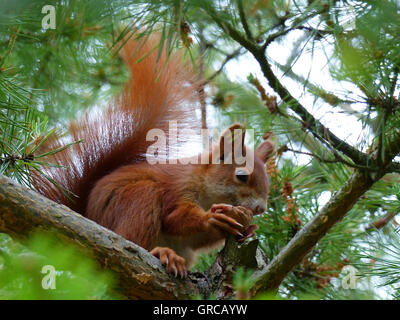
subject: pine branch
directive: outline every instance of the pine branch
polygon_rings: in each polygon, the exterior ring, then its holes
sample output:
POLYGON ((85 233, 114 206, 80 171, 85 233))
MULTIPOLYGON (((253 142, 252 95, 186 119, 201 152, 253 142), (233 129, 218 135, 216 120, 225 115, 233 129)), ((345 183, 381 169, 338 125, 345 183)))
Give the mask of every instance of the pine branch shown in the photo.
POLYGON ((198 286, 194 285, 190 278, 186 280, 178 280, 166 273, 158 260, 142 248, 131 242, 72 211, 66 207, 55 203, 31 190, 17 184, 5 176, 0 176, 0 232, 4 232, 23 241, 38 228, 41 232, 52 233, 63 242, 76 244, 82 250, 95 258, 103 268, 113 271, 119 279, 118 288, 112 288, 129 299, 167 299, 188 298, 199 293, 198 286))
POLYGON ((114 273, 118 280, 117 286, 110 290, 129 299, 188 299, 195 296, 209 297, 213 296, 225 299, 232 297, 234 293, 232 283, 234 270, 241 266, 261 271, 266 268, 266 259, 261 249, 257 248, 258 241, 254 240, 246 244, 238 244, 233 237, 227 240, 225 249, 221 251, 212 267, 204 273, 190 273, 186 279, 178 279, 166 273, 164 268, 158 259, 151 255, 148 251, 62 205, 57 204, 33 191, 17 184, 5 176, 0 175, 0 232, 4 232, 21 241, 28 240, 29 236, 38 230, 43 233, 50 233, 63 243, 74 244, 86 254, 95 259, 101 267, 114 273))
POLYGON ((238 9, 241 22, 244 29, 247 37, 252 41, 254 40, 248 24, 244 11, 243 4, 242 0, 238 0, 238 9))
POLYGON ((314 218, 301 229, 262 272, 256 272, 253 276, 255 284, 254 288, 256 292, 275 290, 289 273, 330 229, 334 225, 343 218, 363 194, 369 190, 375 182, 382 178, 395 164, 391 161, 400 151, 400 140, 398 136, 392 136, 388 144, 380 167, 376 167, 377 152, 367 155, 339 138, 334 134, 318 120, 296 99, 292 95, 273 72, 265 54, 265 47, 261 47, 251 41, 238 31, 230 24, 221 20, 215 11, 208 12, 213 20, 233 39, 249 51, 258 62, 264 75, 270 86, 280 97, 301 119, 303 123, 303 130, 309 130, 315 138, 326 144, 335 155, 339 152, 351 159, 355 164, 372 168, 371 163, 375 171, 373 174, 364 169, 357 169, 346 183, 332 197, 314 218))
MULTIPOLYGON (((334 225, 342 219, 364 193, 368 191, 376 181, 380 180, 388 171, 384 170, 391 161, 400 151, 400 136, 396 135, 391 137, 387 147, 382 165, 382 170, 373 174, 369 174, 363 170, 356 170, 346 183, 335 193, 328 202, 311 221, 308 222, 274 258, 264 272, 254 274, 255 288, 256 292, 276 290, 282 281, 295 266, 300 263, 305 256, 315 245, 330 229, 334 225)), ((377 156, 375 151, 373 156, 377 156)))
MULTIPOLYGON (((209 14, 218 25, 233 39, 249 51, 258 62, 264 75, 270 86, 280 97, 301 119, 303 123, 303 130, 311 132, 315 138, 321 141, 332 151, 337 153, 337 150, 352 160, 356 165, 363 166, 372 170, 377 170, 375 165, 376 160, 372 157, 366 154, 339 138, 333 133, 311 114, 308 111, 297 99, 295 99, 283 84, 279 80, 272 70, 270 65, 265 55, 264 48, 259 46, 248 39, 244 35, 239 32, 230 24, 220 19, 215 11, 210 10, 209 14)), ((385 165, 393 171, 400 169, 396 163, 392 162, 385 165)))
POLYGON ((307 21, 320 14, 327 9, 323 7, 321 10, 317 10, 302 18, 296 19, 295 20, 291 26, 285 29, 276 32, 268 36, 262 47, 261 47, 264 52, 269 45, 278 38, 288 34, 290 32, 296 30, 306 30, 311 32, 315 32, 317 35, 321 36, 326 33, 325 31, 321 30, 317 30, 307 27, 303 26, 303 24, 307 22, 307 21))
POLYGON ((397 214, 397 212, 389 212, 383 217, 376 220, 372 222, 367 226, 365 230, 368 231, 373 230, 377 230, 381 229, 389 223, 397 214))
POLYGON ((335 159, 327 159, 319 156, 314 153, 306 152, 298 150, 295 150, 290 148, 285 145, 281 147, 278 151, 278 153, 281 152, 281 153, 286 152, 293 152, 293 153, 306 155, 314 158, 320 162, 327 163, 342 163, 348 166, 353 168, 364 169, 370 169, 370 167, 366 167, 353 164, 340 157, 339 157, 334 152, 334 155, 335 159))
POLYGON ((232 53, 226 54, 225 58, 218 69, 204 81, 203 85, 205 85, 209 83, 210 82, 221 73, 228 62, 242 54, 242 49, 240 46, 239 48, 233 51, 232 53))
POLYGON ((255 58, 259 62, 261 69, 269 84, 279 95, 282 100, 287 103, 290 108, 302 119, 305 128, 311 131, 313 135, 324 140, 326 144, 330 144, 358 164, 367 165, 370 160, 368 156, 340 139, 321 123, 310 114, 305 107, 301 105, 299 101, 293 97, 287 89, 280 82, 273 72, 268 62, 263 49, 247 39, 229 24, 220 20, 216 14, 211 14, 216 23, 230 35, 232 39, 236 41, 248 50, 255 58))
POLYGON ((270 86, 277 92, 282 100, 287 103, 290 108, 297 114, 298 114, 303 122, 304 128, 306 130, 310 130, 317 139, 322 139, 325 143, 325 144, 338 150, 351 159, 357 164, 367 166, 372 162, 368 156, 360 151, 339 138, 334 134, 318 120, 312 116, 302 104, 290 94, 290 93, 281 83, 273 72, 264 54, 258 50, 252 53, 259 62, 264 75, 268 81, 270 86))
POLYGON ((257 292, 276 290, 283 280, 296 265, 299 264, 306 255, 329 230, 335 224, 341 220, 363 194, 370 189, 374 182, 369 176, 357 170, 343 186, 329 201, 314 218, 301 229, 270 263, 265 271, 254 275, 255 287, 257 292))

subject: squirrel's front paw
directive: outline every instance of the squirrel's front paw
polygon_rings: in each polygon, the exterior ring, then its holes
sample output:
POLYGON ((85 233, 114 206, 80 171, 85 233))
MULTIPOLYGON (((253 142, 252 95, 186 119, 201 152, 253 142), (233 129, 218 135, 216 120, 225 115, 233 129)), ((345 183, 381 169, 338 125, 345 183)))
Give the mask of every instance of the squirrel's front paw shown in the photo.
POLYGON ((178 273, 182 279, 184 277, 187 275, 186 260, 180 256, 174 251, 172 249, 165 247, 155 247, 150 253, 159 259, 162 264, 167 268, 167 273, 173 273, 177 277, 178 273))
POLYGON ((246 227, 250 225, 250 223, 253 218, 253 212, 248 208, 241 206, 234 206, 226 204, 214 204, 211 208, 211 212, 216 213, 222 213, 234 219, 238 222, 243 225, 244 228, 248 228, 246 227))
POLYGON ((234 206, 226 204, 216 204, 211 207, 210 212, 209 223, 216 227, 241 238, 247 235, 242 233, 245 232, 253 216, 252 210, 239 206, 234 206))

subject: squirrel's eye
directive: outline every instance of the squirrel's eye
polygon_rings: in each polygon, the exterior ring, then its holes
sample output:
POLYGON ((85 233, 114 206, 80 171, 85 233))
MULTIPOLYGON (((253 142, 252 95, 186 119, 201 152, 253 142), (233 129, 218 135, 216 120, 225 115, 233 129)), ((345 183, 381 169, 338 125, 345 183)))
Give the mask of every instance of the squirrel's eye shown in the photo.
POLYGON ((237 179, 242 182, 245 183, 247 182, 249 177, 248 173, 243 170, 237 170, 235 174, 237 179))

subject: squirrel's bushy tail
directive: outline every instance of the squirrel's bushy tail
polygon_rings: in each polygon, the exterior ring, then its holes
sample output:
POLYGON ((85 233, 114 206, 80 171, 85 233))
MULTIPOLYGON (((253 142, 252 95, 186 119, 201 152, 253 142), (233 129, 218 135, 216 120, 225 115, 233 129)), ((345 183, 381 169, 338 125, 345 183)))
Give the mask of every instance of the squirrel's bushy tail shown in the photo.
MULTIPOLYGON (((163 130, 168 133, 168 120, 177 120, 178 130, 184 128, 193 128, 198 122, 194 117, 194 104, 192 100, 196 90, 195 77, 189 64, 183 63, 181 54, 177 52, 168 57, 164 51, 160 56, 157 46, 159 40, 154 37, 145 41, 129 39, 122 49, 121 55, 131 72, 131 77, 121 93, 113 99, 108 108, 86 113, 81 120, 70 123, 70 137, 71 141, 84 140, 52 156, 46 161, 67 167, 59 168, 52 167, 44 168, 43 173, 48 179, 36 172, 32 173, 33 184, 37 191, 56 202, 61 203, 80 213, 85 214, 87 200, 91 189, 98 180, 120 166, 145 160, 145 154, 148 147, 152 142, 146 142, 146 135, 149 130, 155 128, 163 130), (55 186, 48 178, 53 179, 62 187, 55 186), (69 193, 65 192, 62 188, 67 189, 69 193)), ((64 137, 51 142, 45 148, 52 149, 62 146, 66 142, 64 137)))

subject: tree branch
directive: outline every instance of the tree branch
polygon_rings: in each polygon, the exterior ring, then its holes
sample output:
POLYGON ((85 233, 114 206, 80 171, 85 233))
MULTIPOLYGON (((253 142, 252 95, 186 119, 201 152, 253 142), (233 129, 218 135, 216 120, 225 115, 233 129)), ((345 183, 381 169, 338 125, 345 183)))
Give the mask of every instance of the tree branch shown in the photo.
POLYGON ((242 0, 238 0, 238 9, 241 22, 245 31, 247 37, 252 41, 254 40, 249 27, 244 11, 243 4, 242 0))
POLYGON ((389 223, 398 213, 396 212, 389 212, 384 216, 370 223, 365 229, 367 231, 373 230, 377 230, 381 229, 389 223))
POLYGON ((370 189, 374 181, 367 174, 360 172, 356 172, 329 201, 314 218, 303 227, 279 253, 271 262, 266 269, 262 272, 254 274, 255 290, 257 292, 276 290, 280 284, 287 275, 305 256, 328 231, 333 225, 342 219, 345 215, 354 205, 360 196, 370 189))
POLYGON ((118 280, 116 287, 110 289, 129 299, 187 299, 197 296, 207 297, 212 296, 223 299, 231 298, 234 293, 232 282, 234 272, 237 267, 243 266, 261 271, 266 268, 266 259, 261 249, 257 248, 258 241, 254 240, 248 243, 238 244, 234 237, 229 238, 224 249, 219 254, 213 266, 204 273, 190 273, 186 279, 178 279, 168 275, 158 259, 151 255, 148 251, 62 205, 57 204, 33 191, 16 183, 5 176, 0 175, 0 232, 6 233, 19 240, 27 240, 31 234, 37 231, 51 234, 64 243, 75 245, 86 254, 95 259, 103 269, 112 271, 118 280))
POLYGON ((157 258, 151 255, 144 249, 92 221, 87 219, 64 206, 57 204, 33 191, 17 184, 5 176, 0 175, 0 232, 4 232, 21 240, 27 239, 31 233, 38 229, 42 232, 51 232, 63 242, 72 243, 91 255, 104 268, 113 272, 118 278, 118 288, 112 288, 129 299, 184 299, 200 293, 201 283, 194 277, 183 280, 179 280, 167 274, 157 258))
MULTIPOLYGON (((314 137, 322 142, 332 150, 337 150, 349 158, 357 165, 375 170, 374 165, 376 161, 373 157, 362 152, 339 138, 334 134, 318 120, 296 99, 289 92, 282 84, 273 72, 266 58, 263 48, 245 38, 245 37, 228 23, 221 20, 215 12, 210 11, 209 14, 220 27, 233 39, 249 51, 253 55, 260 65, 262 71, 270 86, 280 97, 301 119, 304 125, 304 130, 308 130, 312 133, 314 137)), ((392 162, 386 166, 397 173, 400 168, 396 163, 392 162)))
POLYGON ((293 153, 306 155, 315 158, 317 161, 325 163, 342 163, 352 168, 365 169, 367 170, 371 168, 353 164, 337 155, 336 153, 333 154, 335 158, 336 159, 327 159, 313 153, 296 150, 290 148, 285 145, 281 147, 280 152, 286 152, 288 151, 293 153))
POLYGON ((241 54, 241 47, 239 47, 239 48, 233 51, 232 53, 226 54, 225 58, 218 69, 211 75, 203 82, 203 85, 207 84, 210 82, 221 73, 228 62, 233 59, 237 57, 241 54))
MULTIPOLYGON (((253 276, 255 284, 254 289, 256 293, 264 291, 276 290, 286 276, 304 257, 329 230, 332 226, 343 218, 347 212, 351 209, 361 196, 371 188, 374 182, 379 180, 387 172, 397 166, 391 161, 400 151, 400 137, 392 136, 386 149, 383 164, 372 173, 364 169, 357 169, 350 178, 311 221, 305 225, 279 253, 272 261, 265 270, 255 272, 253 276)), ((310 130, 314 137, 323 142, 334 152, 339 151, 352 160, 355 164, 369 167, 376 164, 377 151, 370 155, 365 154, 336 136, 318 120, 314 118, 300 102, 294 98, 273 72, 265 54, 264 48, 257 45, 247 39, 229 24, 221 20, 215 12, 210 12, 211 17, 230 37, 248 50, 253 55, 260 65, 261 69, 271 88, 275 90, 283 101, 300 117, 304 125, 304 130, 310 130)))
POLYGON ((373 161, 368 156, 339 138, 323 125, 319 120, 315 119, 299 101, 295 99, 285 87, 280 82, 273 72, 264 54, 259 50, 256 51, 252 52, 254 56, 259 63, 263 73, 269 84, 279 95, 282 100, 287 103, 290 108, 297 114, 299 115, 305 125, 305 129, 310 130, 315 137, 323 139, 328 146, 332 145, 335 148, 351 159, 357 164, 367 166, 373 161))
POLYGON ((215 22, 234 40, 247 49, 253 55, 260 65, 262 71, 270 86, 293 111, 300 116, 305 126, 305 128, 311 131, 316 138, 323 139, 325 143, 331 148, 330 144, 335 148, 351 159, 357 164, 367 166, 372 162, 369 156, 358 150, 339 138, 334 134, 319 121, 310 114, 305 107, 300 104, 281 83, 272 70, 268 62, 263 49, 251 41, 247 39, 228 23, 220 20, 216 13, 210 13, 215 22))
MULTIPOLYGON (((304 257, 329 230, 335 224, 340 221, 364 193, 368 191, 376 181, 380 180, 388 171, 388 167, 392 160, 400 151, 400 135, 393 135, 390 138, 384 157, 385 161, 382 164, 382 170, 372 174, 364 170, 356 170, 349 179, 331 198, 318 214, 303 227, 279 253, 271 262, 265 270, 255 273, 254 277, 256 292, 276 290, 280 284, 287 275, 304 257)), ((378 151, 375 151, 373 155, 375 158, 378 151)))

